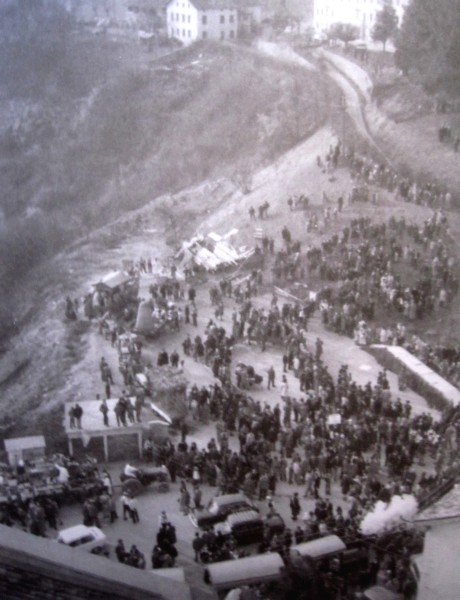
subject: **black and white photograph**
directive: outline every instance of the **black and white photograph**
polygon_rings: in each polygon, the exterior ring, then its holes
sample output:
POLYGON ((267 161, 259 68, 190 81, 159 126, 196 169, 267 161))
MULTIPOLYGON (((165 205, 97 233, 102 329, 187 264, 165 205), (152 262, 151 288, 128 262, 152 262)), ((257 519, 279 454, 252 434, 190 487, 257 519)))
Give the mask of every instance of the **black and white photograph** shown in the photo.
POLYGON ((456 600, 460 599, 460 7, 460 0, 0 0, 0 600, 456 600))

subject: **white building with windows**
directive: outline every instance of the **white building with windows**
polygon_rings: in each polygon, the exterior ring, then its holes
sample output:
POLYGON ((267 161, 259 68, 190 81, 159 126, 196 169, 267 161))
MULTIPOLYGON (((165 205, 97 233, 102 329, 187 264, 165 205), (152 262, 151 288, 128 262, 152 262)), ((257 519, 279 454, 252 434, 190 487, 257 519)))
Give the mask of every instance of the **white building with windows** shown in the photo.
POLYGON ((186 44, 202 39, 219 40, 231 40, 236 38, 238 34, 238 11, 236 3, 231 0, 170 0, 166 8, 168 37, 175 38, 186 44))
MULTIPOLYGON (((314 30, 317 35, 323 34, 328 32, 332 25, 339 23, 345 23, 354 25, 358 27, 360 32, 360 38, 364 40, 370 40, 377 13, 381 11, 384 3, 384 0, 314 0, 313 21, 314 30)), ((404 11, 410 0, 392 0, 395 9, 398 17, 399 23, 401 23, 404 11)))

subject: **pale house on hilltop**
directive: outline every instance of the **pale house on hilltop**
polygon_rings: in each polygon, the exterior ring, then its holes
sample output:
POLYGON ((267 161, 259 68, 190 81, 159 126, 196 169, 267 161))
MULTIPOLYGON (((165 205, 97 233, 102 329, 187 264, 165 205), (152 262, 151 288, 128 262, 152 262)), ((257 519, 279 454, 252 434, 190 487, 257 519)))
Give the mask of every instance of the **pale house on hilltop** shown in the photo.
POLYGON ((168 37, 176 38, 186 45, 201 39, 218 40, 229 40, 236 39, 238 32, 238 13, 237 4, 232 0, 170 0, 167 6, 167 21, 168 37))
MULTIPOLYGON (((313 15, 313 26, 317 35, 327 33, 334 24, 341 23, 352 24, 359 28, 360 36, 361 40, 370 40, 372 36, 372 30, 375 24, 377 13, 381 11, 385 0, 314 0, 313 15)), ((393 7, 395 8, 400 25, 404 14, 404 11, 410 0, 393 0, 393 7)))

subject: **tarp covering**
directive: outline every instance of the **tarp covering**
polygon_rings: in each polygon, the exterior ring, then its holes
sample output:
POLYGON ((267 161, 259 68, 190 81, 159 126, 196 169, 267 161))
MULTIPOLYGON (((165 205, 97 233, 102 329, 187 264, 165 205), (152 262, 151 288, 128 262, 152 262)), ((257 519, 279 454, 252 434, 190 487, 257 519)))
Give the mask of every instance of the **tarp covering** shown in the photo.
POLYGON ((206 569, 210 582, 215 588, 224 590, 234 588, 253 583, 262 583, 280 579, 282 569, 285 567, 283 561, 278 553, 268 553, 239 559, 220 562, 208 565, 206 569))
POLYGON ((314 559, 324 557, 346 549, 344 542, 337 536, 333 535, 328 536, 311 541, 295 545, 291 547, 291 552, 297 552, 302 556, 307 556, 314 559))
POLYGON ((106 275, 98 282, 92 285, 98 289, 103 289, 114 290, 119 287, 131 280, 131 276, 126 273, 122 271, 115 271, 106 275))

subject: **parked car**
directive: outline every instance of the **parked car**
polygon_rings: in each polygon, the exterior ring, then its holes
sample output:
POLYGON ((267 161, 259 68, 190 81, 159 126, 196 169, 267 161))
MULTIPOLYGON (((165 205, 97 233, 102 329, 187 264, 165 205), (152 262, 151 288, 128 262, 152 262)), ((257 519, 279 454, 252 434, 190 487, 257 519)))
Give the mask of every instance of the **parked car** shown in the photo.
POLYGON ((224 522, 217 524, 215 528, 216 532, 220 532, 225 538, 233 537, 238 544, 242 545, 262 542, 266 534, 271 539, 273 535, 282 533, 285 528, 284 521, 280 515, 274 515, 264 519, 256 510, 245 510, 230 514, 224 522))
POLYGON ((72 527, 59 531, 57 538, 57 542, 61 543, 73 548, 77 548, 95 554, 109 556, 109 549, 107 543, 107 539, 104 533, 97 527, 81 525, 77 525, 72 527))
POLYGON ((240 493, 228 494, 220 496, 215 496, 207 509, 197 510, 193 510, 190 514, 190 518, 194 526, 204 528, 226 520, 228 516, 239 511, 258 510, 257 508, 247 497, 240 493))

